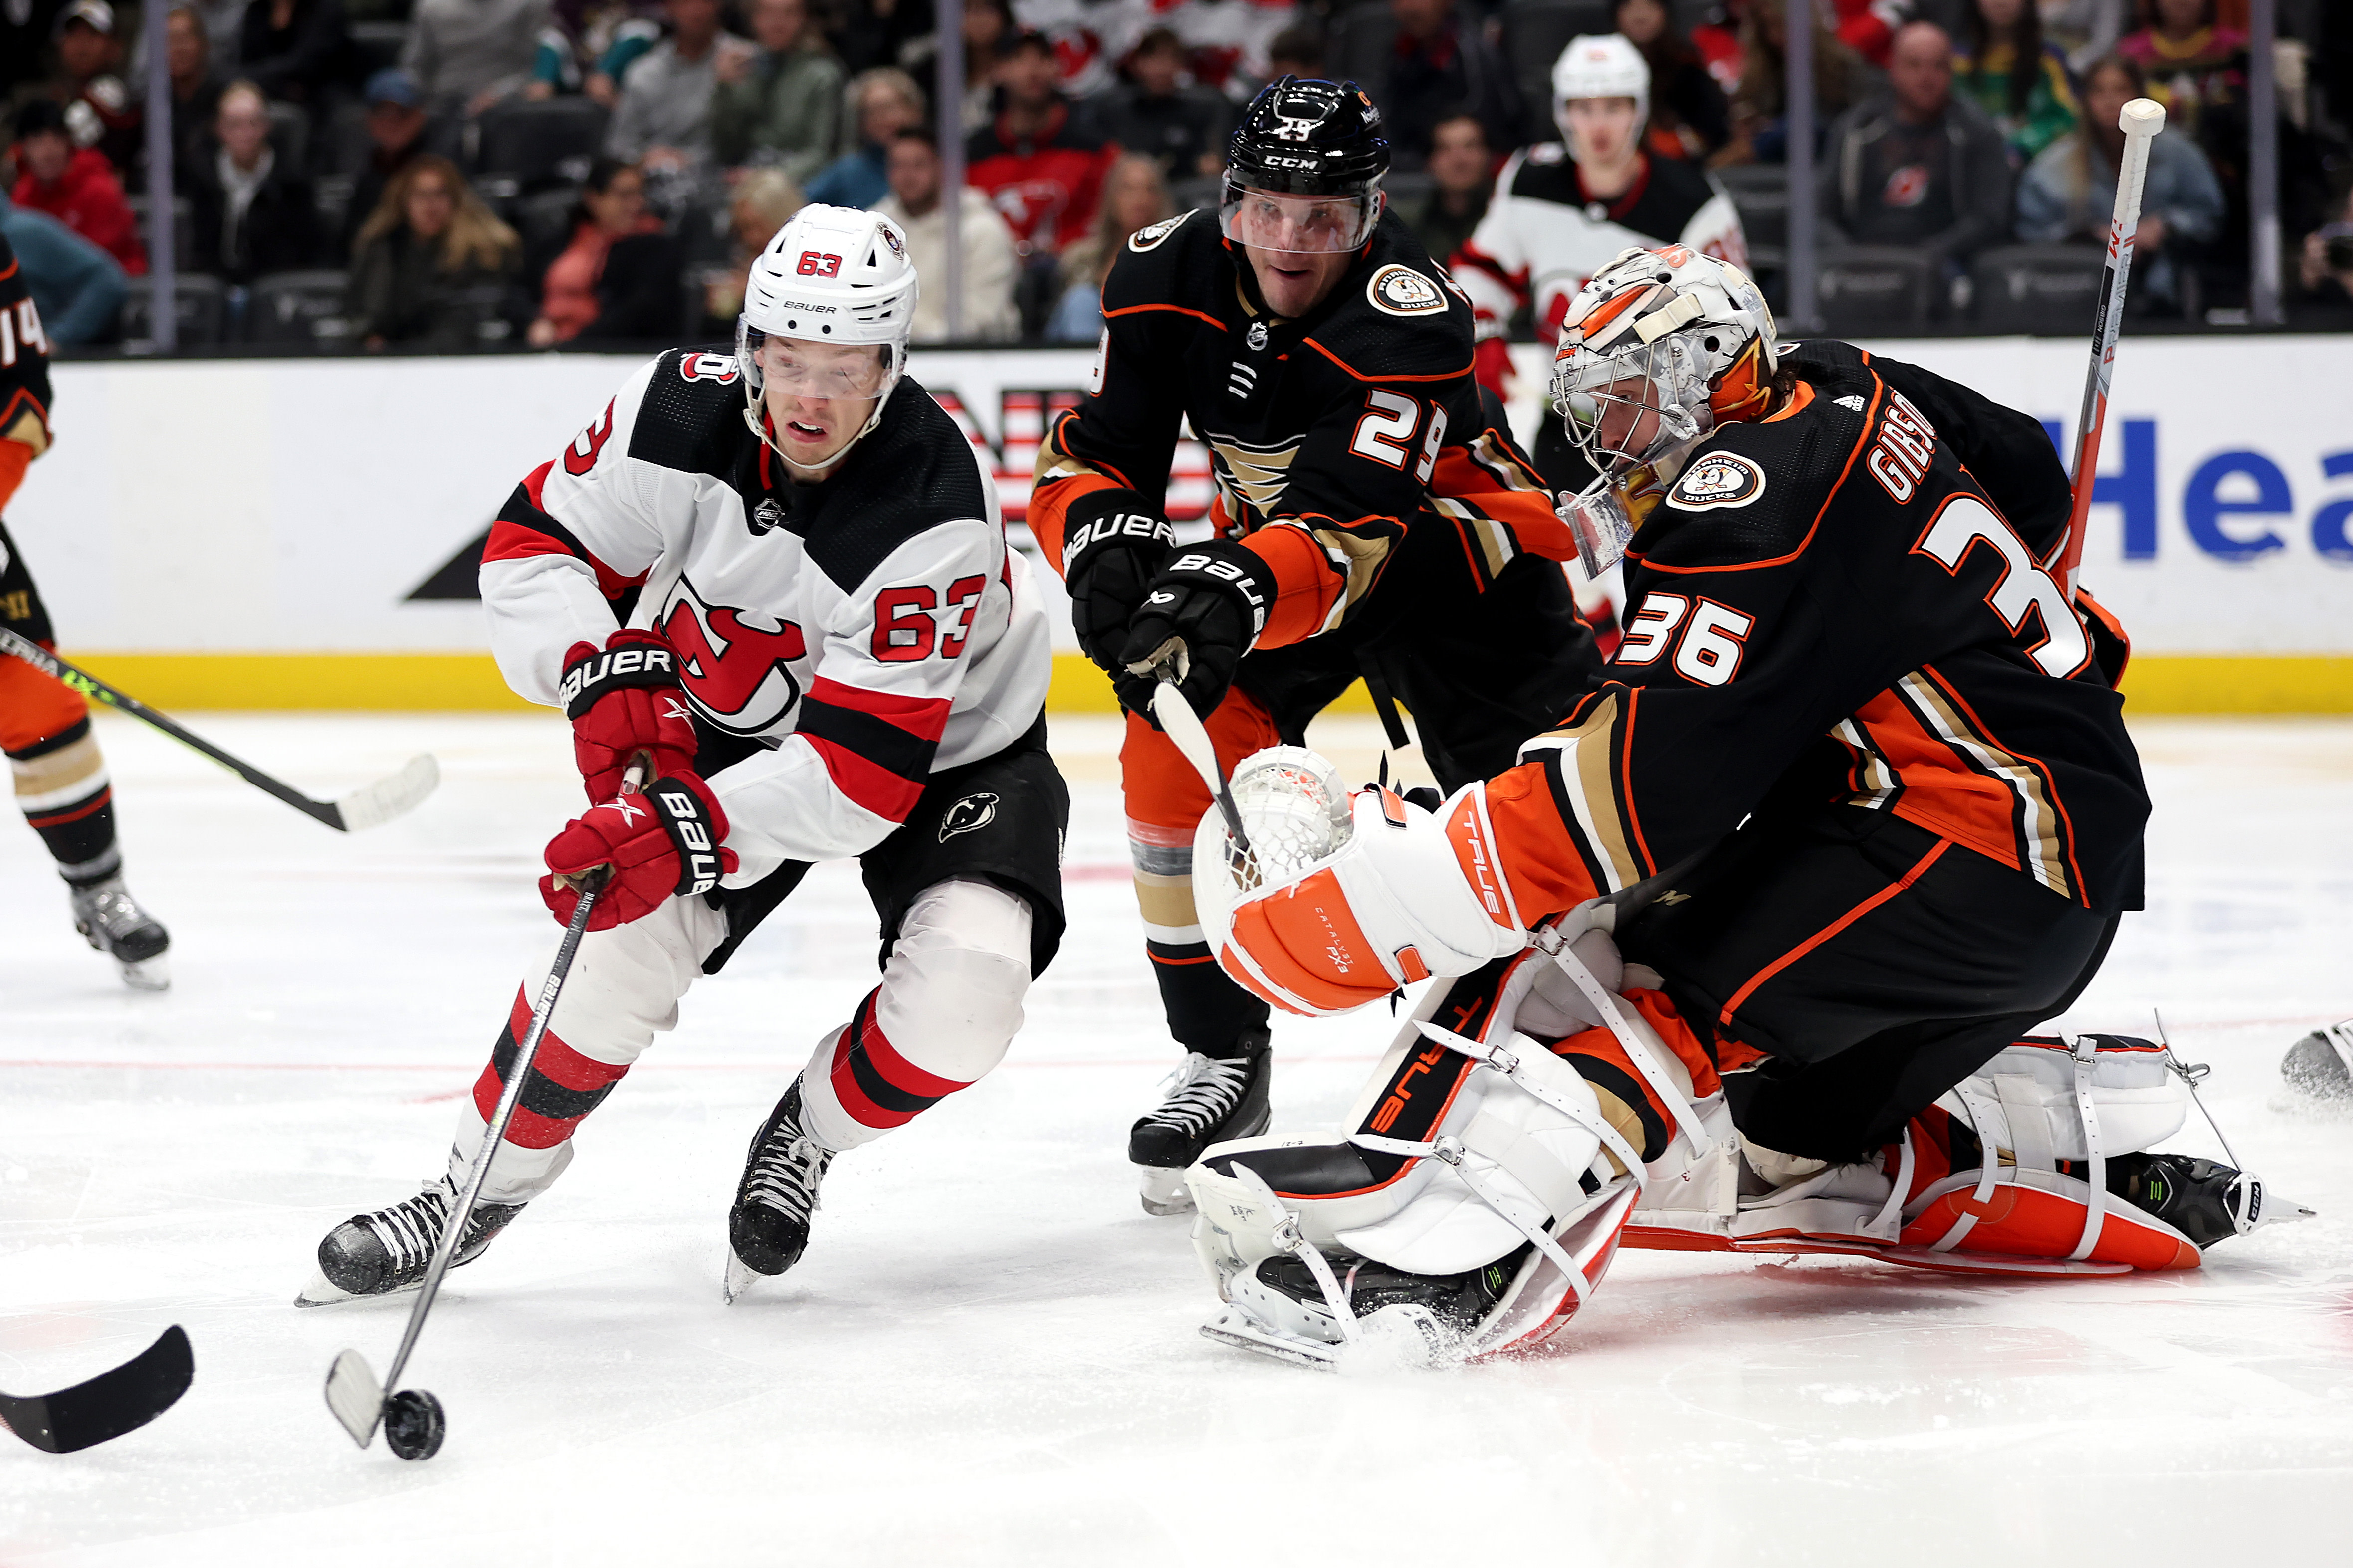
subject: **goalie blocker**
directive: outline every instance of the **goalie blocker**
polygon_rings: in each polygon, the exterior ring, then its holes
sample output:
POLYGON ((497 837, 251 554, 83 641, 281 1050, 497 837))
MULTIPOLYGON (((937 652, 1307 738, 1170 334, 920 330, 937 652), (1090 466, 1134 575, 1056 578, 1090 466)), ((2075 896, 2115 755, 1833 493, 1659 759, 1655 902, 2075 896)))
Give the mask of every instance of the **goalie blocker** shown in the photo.
POLYGON ((1344 795, 1328 763, 1299 748, 1273 748, 1245 762, 1232 785, 1253 852, 1237 862, 1215 817, 1197 836, 1195 876, 1214 947, 1235 979, 1294 1013, 1344 1012, 1425 973, 1455 977, 1429 989, 1334 1138, 1263 1137, 1216 1145, 1187 1173, 1199 1211, 1195 1244, 1227 1307, 1203 1331, 1214 1338, 1310 1364, 1329 1364, 1389 1330, 1411 1355, 1483 1356, 1538 1344, 1564 1327, 1622 1246, 1702 1250, 1859 1253, 1917 1268, 1985 1274, 2109 1273, 2194 1267, 2214 1240, 2311 1212, 2266 1194, 2261 1183, 2217 1163, 2150 1151, 2181 1127, 2200 1074, 2163 1046, 2116 1037, 2027 1037, 2004 1049, 1860 1160, 1834 1163, 1787 1155, 1742 1138, 1715 1065, 1678 1016, 1656 973, 1621 959, 1609 934, 1617 910, 1598 900, 1525 931, 1497 878, 1480 785, 1430 813, 1376 788, 1344 795))

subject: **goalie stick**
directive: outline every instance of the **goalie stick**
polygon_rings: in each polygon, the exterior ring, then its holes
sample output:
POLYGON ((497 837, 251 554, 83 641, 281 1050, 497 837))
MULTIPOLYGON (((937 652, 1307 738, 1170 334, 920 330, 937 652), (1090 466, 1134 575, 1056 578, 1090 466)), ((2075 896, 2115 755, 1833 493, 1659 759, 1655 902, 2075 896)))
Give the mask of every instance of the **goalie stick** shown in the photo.
POLYGON ((353 832, 371 827, 408 813, 432 793, 438 784, 438 763, 430 753, 415 756, 399 771, 331 802, 314 799, 216 746, 147 705, 82 671, 31 640, 0 626, 0 652, 24 660, 76 692, 142 720, 239 775, 248 783, 337 831, 353 832))
MULTIPOLYGON (((324 1384, 324 1396, 331 1412, 360 1448, 366 1449, 381 1424, 389 1447, 402 1459, 423 1460, 438 1453, 446 1431, 446 1415, 437 1397, 422 1390, 398 1390, 398 1382, 463 1237, 495 1156, 522 1095, 600 893, 610 880, 611 867, 599 866, 567 880, 580 895, 469 1172, 467 1182, 449 1213, 385 1378, 379 1384, 360 1352, 347 1348, 335 1357, 324 1384)), ((640 790, 649 769, 641 753, 624 774, 622 795, 640 790)))
POLYGON ((177 1324, 168 1328, 150 1347, 130 1361, 85 1382, 47 1395, 18 1396, 0 1394, 0 1425, 36 1448, 53 1454, 71 1453, 107 1442, 146 1425, 174 1404, 190 1385, 193 1376, 193 1352, 185 1332, 177 1324))
POLYGON ((2167 121, 2164 106, 2142 97, 2124 104, 2117 123, 2125 134, 2101 293, 2084 395, 2078 420, 2071 512, 2055 573, 2071 604, 2077 594, 2077 577, 2095 478, 2097 454, 2104 430, 2115 356, 2135 247, 2150 147, 2167 121))

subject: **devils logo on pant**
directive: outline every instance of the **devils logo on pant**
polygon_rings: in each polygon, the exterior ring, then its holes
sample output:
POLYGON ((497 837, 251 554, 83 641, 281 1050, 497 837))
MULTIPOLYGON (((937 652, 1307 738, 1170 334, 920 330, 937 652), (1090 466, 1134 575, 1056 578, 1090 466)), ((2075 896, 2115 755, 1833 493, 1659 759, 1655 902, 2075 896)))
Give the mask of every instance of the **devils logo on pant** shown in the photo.
POLYGON ((955 835, 978 830, 994 821, 1000 797, 992 792, 978 792, 961 798, 953 804, 944 816, 938 830, 938 841, 944 843, 955 835))

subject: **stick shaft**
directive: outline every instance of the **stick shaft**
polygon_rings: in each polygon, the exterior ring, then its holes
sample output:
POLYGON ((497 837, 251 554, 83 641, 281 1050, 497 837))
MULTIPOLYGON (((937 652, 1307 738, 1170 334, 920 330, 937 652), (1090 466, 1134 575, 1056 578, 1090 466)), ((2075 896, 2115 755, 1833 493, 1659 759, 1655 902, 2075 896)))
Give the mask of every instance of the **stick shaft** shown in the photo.
POLYGON ((1180 691, 1169 664, 1159 666, 1160 682, 1154 691, 1152 707, 1164 732, 1186 757, 1207 785, 1223 816, 1237 850, 1246 856, 1250 851, 1250 842, 1229 787, 1217 761, 1214 745, 1202 722, 1180 691))
POLYGON ((239 775, 242 779, 329 826, 342 830, 344 826, 333 804, 316 800, 215 745, 134 698, 84 672, 39 645, 5 627, 0 626, 0 652, 26 661, 82 696, 136 717, 239 775))
POLYGON ((2112 379, 2115 351, 2120 333, 2151 144, 2164 123, 2164 110, 2149 100, 2135 100, 2126 105, 2119 119, 2125 135, 2102 285, 2084 395, 2078 418, 2070 518, 2058 565, 2062 586, 2071 600, 2074 597, 2112 379))

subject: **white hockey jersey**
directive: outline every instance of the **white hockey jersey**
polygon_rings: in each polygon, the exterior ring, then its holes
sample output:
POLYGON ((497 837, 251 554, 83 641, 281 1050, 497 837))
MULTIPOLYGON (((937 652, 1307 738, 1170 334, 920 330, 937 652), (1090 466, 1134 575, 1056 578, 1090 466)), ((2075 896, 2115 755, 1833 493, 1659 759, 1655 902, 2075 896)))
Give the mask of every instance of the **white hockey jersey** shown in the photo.
POLYGON ((1696 164, 1644 154, 1642 170, 1627 191, 1610 202, 1593 200, 1585 192, 1577 166, 1558 142, 1524 148, 1506 161, 1486 214, 1450 265, 1451 273, 1473 303, 1476 336, 1482 339, 1503 335, 1517 308, 1532 304, 1537 336, 1554 342, 1569 304, 1589 279, 1624 249, 1679 243, 1746 269, 1748 260, 1738 215, 1729 196, 1696 164))
POLYGON ((674 646, 699 728, 744 740, 752 753, 711 776, 742 864, 726 884, 746 886, 786 859, 817 860, 863 854, 906 818, 931 773, 985 758, 1019 740, 1039 718, 1051 668, 1050 627, 1021 557, 1006 545, 996 490, 965 436, 914 380, 901 378, 877 426, 824 484, 799 486, 744 423, 741 373, 732 355, 672 350, 638 372, 569 448, 522 482, 495 522, 480 574, 494 655, 512 688, 531 701, 555 706, 567 649, 579 641, 600 647, 618 624, 657 629, 674 646))

